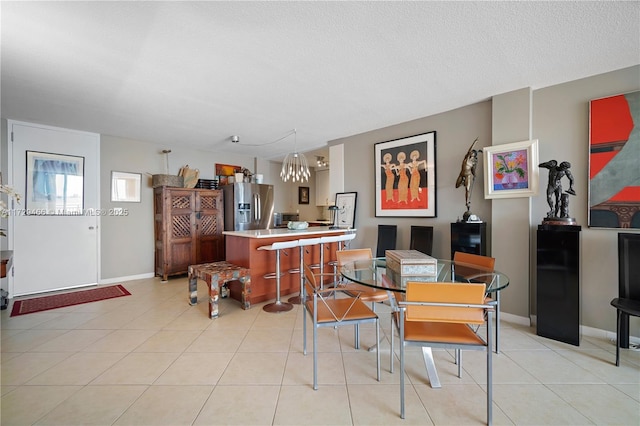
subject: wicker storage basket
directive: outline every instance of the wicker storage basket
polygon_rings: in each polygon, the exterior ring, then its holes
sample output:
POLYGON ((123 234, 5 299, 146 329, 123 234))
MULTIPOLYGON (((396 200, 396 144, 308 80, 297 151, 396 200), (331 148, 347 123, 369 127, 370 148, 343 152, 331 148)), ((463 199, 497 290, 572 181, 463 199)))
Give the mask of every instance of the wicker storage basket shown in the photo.
POLYGON ((152 184, 153 188, 164 186, 171 187, 184 187, 184 177, 180 176, 161 174, 153 174, 152 177, 152 184))

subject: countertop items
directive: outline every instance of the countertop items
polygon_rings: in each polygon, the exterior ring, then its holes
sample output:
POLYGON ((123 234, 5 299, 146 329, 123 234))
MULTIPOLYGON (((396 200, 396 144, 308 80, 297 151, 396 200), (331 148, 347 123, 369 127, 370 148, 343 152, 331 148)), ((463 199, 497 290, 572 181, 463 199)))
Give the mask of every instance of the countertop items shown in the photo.
POLYGON ((288 229, 293 230, 300 230, 307 229, 310 223, 306 222, 294 221, 290 221, 287 226, 288 229))
MULTIPOLYGON (((315 226, 315 227, 304 229, 289 229, 285 228, 252 230, 240 231, 224 231, 223 234, 229 236, 252 238, 294 237, 306 237, 310 234, 341 234, 348 231, 345 229, 332 229, 328 226, 315 226)), ((355 229, 351 229, 347 232, 355 232, 355 229)))

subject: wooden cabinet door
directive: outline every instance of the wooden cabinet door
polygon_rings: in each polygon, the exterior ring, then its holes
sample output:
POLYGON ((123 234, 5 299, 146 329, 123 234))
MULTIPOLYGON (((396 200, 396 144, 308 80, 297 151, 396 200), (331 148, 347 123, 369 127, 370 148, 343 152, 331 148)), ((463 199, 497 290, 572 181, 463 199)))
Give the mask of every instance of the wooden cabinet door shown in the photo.
POLYGON ((195 198, 192 190, 186 189, 167 189, 165 192, 166 214, 165 219, 168 225, 168 234, 165 242, 167 269, 166 273, 171 274, 183 272, 187 272, 189 264, 193 264, 196 257, 197 250, 196 237, 195 198))
POLYGON ((222 232, 224 228, 222 191, 216 190, 211 190, 207 191, 199 191, 195 193, 196 239, 196 255, 194 259, 194 264, 206 263, 218 261, 225 259, 224 246, 224 239, 222 232))

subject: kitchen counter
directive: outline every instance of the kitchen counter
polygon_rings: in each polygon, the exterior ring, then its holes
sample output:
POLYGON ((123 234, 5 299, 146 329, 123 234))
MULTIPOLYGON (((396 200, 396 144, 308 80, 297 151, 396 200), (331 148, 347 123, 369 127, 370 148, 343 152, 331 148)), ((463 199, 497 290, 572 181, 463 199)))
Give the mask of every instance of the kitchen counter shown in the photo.
MULTIPOLYGON (((316 226, 301 230, 277 229, 269 229, 238 231, 224 231, 226 261, 250 270, 251 278, 251 292, 244 296, 249 299, 244 301, 253 305, 260 302, 275 299, 276 293, 275 279, 265 279, 264 274, 275 272, 275 259, 276 255, 274 251, 258 250, 258 247, 270 245, 275 242, 279 242, 344 234, 356 230, 338 229, 332 229, 328 226, 316 226)), ((299 268, 300 256, 299 247, 286 250, 280 257, 281 270, 284 274, 281 279, 281 297, 286 301, 286 295, 299 293, 300 288, 300 273, 289 273, 290 269, 299 268)), ((311 245, 304 251, 305 263, 310 264, 319 263, 320 257, 320 245, 311 245)), ((242 287, 238 281, 232 281, 228 286, 232 298, 242 302, 242 287)), ((324 263, 335 260, 335 252, 337 248, 337 243, 325 244, 324 263)), ((333 272, 331 267, 326 267, 325 273, 333 272)))
MULTIPOLYGON (((236 237, 251 238, 256 238, 260 239, 264 238, 295 237, 290 239, 296 239, 310 237, 309 234, 342 234, 348 231, 344 228, 338 229, 332 229, 328 226, 313 226, 313 227, 301 230, 291 230, 287 228, 268 229, 237 231, 224 231, 223 235, 236 237)), ((351 229, 350 232, 355 232, 355 229, 351 229)))
POLYGON ((330 221, 320 220, 316 220, 314 221, 308 221, 310 227, 311 226, 332 226, 334 222, 330 221))

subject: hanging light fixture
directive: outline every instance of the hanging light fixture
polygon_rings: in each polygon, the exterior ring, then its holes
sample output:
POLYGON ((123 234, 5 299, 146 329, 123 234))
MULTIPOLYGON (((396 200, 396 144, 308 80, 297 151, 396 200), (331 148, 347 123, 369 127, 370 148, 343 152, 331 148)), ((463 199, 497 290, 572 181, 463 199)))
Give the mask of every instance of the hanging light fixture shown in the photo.
POLYGON ((303 182, 308 180, 310 176, 309 166, 306 157, 301 153, 297 152, 296 148, 297 140, 297 133, 296 129, 293 129, 294 139, 294 151, 286 155, 285 159, 284 159, 280 175, 281 179, 286 183, 290 178, 294 182, 303 182))
POLYGON ((317 160, 316 163, 318 167, 328 167, 329 165, 328 161, 326 161, 324 156, 316 156, 317 160))

